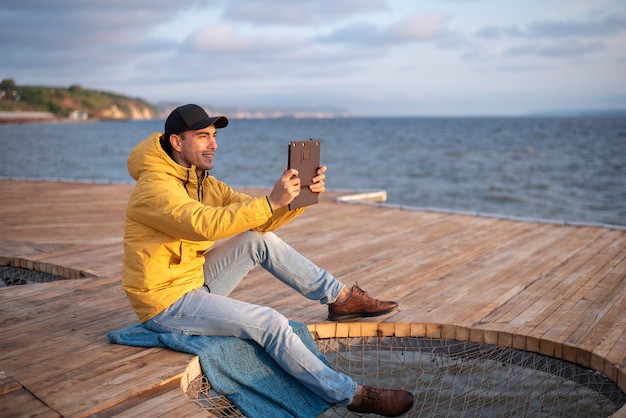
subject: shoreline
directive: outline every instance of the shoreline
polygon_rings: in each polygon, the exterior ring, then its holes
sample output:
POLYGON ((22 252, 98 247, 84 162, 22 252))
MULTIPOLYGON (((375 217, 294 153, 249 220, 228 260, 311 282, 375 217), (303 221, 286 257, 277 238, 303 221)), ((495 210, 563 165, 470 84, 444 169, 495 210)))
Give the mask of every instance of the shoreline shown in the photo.
POLYGON ((91 122, 124 121, 134 121, 159 120, 159 118, 149 119, 126 119, 104 118, 97 118, 77 119, 66 117, 61 117, 45 111, 0 111, 0 125, 5 124, 47 123, 68 123, 91 122))
POLYGON ((61 121, 65 118, 60 118, 53 114, 49 112, 39 111, 0 111, 0 124, 15 123, 26 123, 49 122, 61 121))

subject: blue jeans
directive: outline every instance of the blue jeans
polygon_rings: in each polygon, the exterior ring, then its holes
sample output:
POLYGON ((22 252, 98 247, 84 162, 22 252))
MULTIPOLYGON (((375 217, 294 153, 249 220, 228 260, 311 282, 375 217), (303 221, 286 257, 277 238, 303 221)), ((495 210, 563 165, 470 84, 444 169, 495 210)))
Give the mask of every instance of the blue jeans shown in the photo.
POLYGON ((227 297, 248 272, 259 264, 277 278, 309 299, 325 304, 334 302, 345 285, 290 247, 272 232, 263 234, 250 231, 231 238, 206 252, 204 271, 206 288, 197 289, 187 294, 144 324, 154 332, 177 332, 191 335, 230 336, 253 340, 265 349, 283 369, 327 402, 342 406, 350 404, 356 392, 357 385, 351 378, 328 367, 313 354, 293 332, 286 317, 271 308, 248 303, 227 297))

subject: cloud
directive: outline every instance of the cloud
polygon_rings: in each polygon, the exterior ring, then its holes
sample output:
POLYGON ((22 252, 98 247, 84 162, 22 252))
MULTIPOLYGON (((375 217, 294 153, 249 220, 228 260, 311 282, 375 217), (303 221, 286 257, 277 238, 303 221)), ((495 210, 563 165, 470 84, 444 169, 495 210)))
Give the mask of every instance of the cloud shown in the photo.
POLYGON ((254 36, 238 32, 236 26, 228 24, 219 24, 204 27, 193 33, 184 43, 183 48, 187 48, 191 53, 212 54, 218 54, 222 57, 235 55, 240 59, 245 60, 265 59, 269 56, 275 58, 279 56, 285 58, 293 55, 297 56, 299 51, 306 47, 307 41, 298 35, 289 37, 273 34, 265 34, 254 36))
MULTIPOLYGON (((30 0, 6 0, 0 12, 0 48, 5 58, 0 64, 1 76, 14 78, 18 83, 57 85, 82 84, 89 87, 119 91, 136 82, 159 77, 164 80, 166 68, 162 65, 178 46, 170 39, 156 38, 150 36, 155 27, 175 20, 181 9, 179 4, 166 0, 145 0, 129 1, 115 0, 83 2, 79 0, 57 0, 53 2, 30 0)), ((204 2, 189 1, 189 7, 192 11, 196 5, 204 2)))
POLYGON ((476 32, 476 37, 480 39, 491 40, 498 40, 504 38, 504 30, 500 27, 493 26, 489 26, 483 28, 476 32))
POLYGON ((175 20, 178 14, 184 11, 193 11, 200 4, 205 2, 188 1, 184 10, 179 4, 166 0, 139 0, 127 1, 121 0, 91 1, 85 2, 78 0, 57 0, 53 2, 32 0, 5 0, 0 14, 0 47, 14 49, 31 48, 45 55, 59 51, 119 50, 132 50, 138 47, 160 47, 149 39, 154 28, 175 20))
POLYGON ((572 21, 538 21, 530 23, 526 29, 519 29, 516 27, 505 29, 508 35, 525 38, 539 38, 543 39, 548 38, 579 38, 604 37, 617 34, 626 30, 626 18, 616 15, 611 15, 594 19, 572 21))
POLYGON ((442 37, 446 32, 446 26, 450 17, 444 13, 433 13, 429 14, 415 13, 411 15, 396 21, 386 26, 380 26, 370 23, 363 22, 346 25, 318 38, 319 41, 331 44, 341 44, 366 48, 370 48, 374 46, 388 46, 401 45, 427 41, 434 41, 442 37))
POLYGON ((385 0, 327 0, 305 1, 283 0, 231 0, 227 4, 223 15, 225 19, 235 21, 250 23, 261 26, 276 25, 308 25, 326 22, 333 22, 364 13, 390 9, 385 0))
POLYGON ((476 33, 476 38, 481 40, 507 42, 508 46, 503 48, 502 53, 509 56, 534 56, 546 58, 579 57, 605 51, 608 45, 600 40, 617 35, 626 30, 626 19, 618 14, 602 15, 593 12, 587 19, 570 20, 539 20, 533 21, 524 26, 489 26, 483 28, 476 33), (514 44, 517 40, 524 43, 514 44))
POLYGON ((323 43, 332 44, 361 45, 364 46, 380 45, 382 38, 382 30, 379 26, 366 22, 359 22, 343 26, 332 31, 331 33, 318 36, 316 40, 323 43))
POLYGON ((373 56, 363 51, 345 54, 314 41, 314 34, 322 22, 329 22, 387 9, 386 0, 319 1, 315 2, 236 0, 217 2, 186 2, 184 7, 168 0, 139 0, 131 2, 120 0, 85 2, 78 0, 58 0, 54 2, 30 0, 7 0, 0 12, 0 47, 11 60, 0 65, 3 73, 18 80, 45 78, 58 85, 76 82, 94 87, 102 83, 143 84, 153 82, 165 82, 168 78, 185 82, 202 81, 209 77, 248 80, 293 77, 304 74, 308 77, 326 77, 336 71, 352 72, 356 69, 349 61, 356 57, 373 56), (311 31, 282 31, 274 23, 284 25, 312 24, 311 31), (206 22, 196 18, 193 22, 179 18, 194 14, 207 17, 206 22), (255 23, 257 30, 252 30, 240 22, 255 23))
POLYGON ((25 63, 37 63, 56 62, 60 56, 67 59, 67 64, 89 58, 99 62, 98 55, 106 59, 123 59, 129 57, 128 53, 141 46, 147 28, 158 23, 164 19, 163 10, 156 11, 166 1, 138 1, 120 10, 119 1, 107 2, 82 2, 76 1, 52 2, 25 0, 17 2, 9 1, 0 17, 0 47, 4 51, 9 51, 12 61, 21 60, 25 63))
POLYGON ((601 42, 582 42, 575 40, 567 40, 569 41, 558 42, 542 45, 536 43, 528 44, 518 47, 511 48, 506 51, 506 54, 517 56, 532 55, 548 57, 576 57, 595 53, 606 49, 605 44, 601 42))
POLYGON ((161 54, 154 54, 153 58, 140 63, 134 70, 139 74, 143 74, 140 82, 144 83, 163 78, 165 73, 174 74, 179 83, 205 83, 210 80, 214 82, 235 82, 242 86, 251 83, 264 84, 285 82, 298 79, 302 82, 309 83, 313 80, 335 75, 337 71, 347 72, 355 70, 348 66, 352 58, 336 52, 317 47, 307 36, 299 35, 286 36, 269 31, 252 34, 231 23, 208 24, 194 31, 171 50, 161 54))
POLYGON ((441 37, 450 18, 446 13, 434 13, 428 14, 416 13, 395 23, 386 30, 384 36, 394 43, 410 43, 414 42, 435 40, 441 37))
POLYGON ((501 27, 497 26, 491 26, 483 28, 476 33, 476 37, 484 39, 502 39, 508 37, 515 38, 538 39, 577 38, 588 38, 605 37, 618 34, 626 30, 626 19, 622 16, 613 14, 608 16, 594 16, 585 20, 566 20, 562 21, 550 20, 533 21, 524 27, 514 26, 501 27))

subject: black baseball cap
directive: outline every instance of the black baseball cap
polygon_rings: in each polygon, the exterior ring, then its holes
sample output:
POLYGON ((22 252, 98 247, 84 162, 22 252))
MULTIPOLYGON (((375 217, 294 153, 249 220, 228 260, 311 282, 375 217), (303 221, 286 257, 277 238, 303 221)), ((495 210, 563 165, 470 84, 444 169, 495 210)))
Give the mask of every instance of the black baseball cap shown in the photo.
POLYGON ((218 116, 210 117, 202 107, 194 104, 187 104, 178 107, 172 111, 166 120, 165 125, 165 138, 169 138, 170 134, 178 134, 185 131, 203 129, 211 125, 215 126, 215 128, 225 128, 228 124, 228 119, 223 116, 218 116))

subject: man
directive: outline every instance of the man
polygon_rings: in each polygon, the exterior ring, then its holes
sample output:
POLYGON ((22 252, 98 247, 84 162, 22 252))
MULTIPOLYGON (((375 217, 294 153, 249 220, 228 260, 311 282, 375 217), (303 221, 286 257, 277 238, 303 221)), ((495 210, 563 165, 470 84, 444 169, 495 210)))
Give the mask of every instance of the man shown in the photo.
MULTIPOLYGON (((287 206, 300 192, 300 181, 297 170, 284 170, 268 196, 255 198, 237 192, 208 174, 213 167, 217 148, 216 129, 227 127, 228 121, 224 116, 210 117, 200 106, 189 104, 175 109, 166 120, 164 134, 154 133, 132 150, 128 159, 129 173, 137 182, 127 207, 124 243, 123 287, 140 321, 152 331, 214 336, 232 336, 253 340, 265 349, 283 369, 329 403, 343 405, 356 412, 372 412, 389 416, 401 415, 410 409, 414 400, 410 392, 371 388, 358 385, 350 378, 324 365, 293 332, 286 318, 273 309, 229 298, 229 294, 253 267, 260 265, 284 283, 308 298, 329 305, 329 320, 341 320, 364 316, 376 316, 388 313, 397 307, 396 302, 380 301, 370 297, 356 285, 350 289, 326 271, 320 268, 290 247, 272 232, 301 214, 305 208, 290 211, 287 206), (212 247, 215 241, 227 238, 221 245, 212 247)), ((325 192, 325 167, 320 167, 309 189, 316 193, 325 192)))

